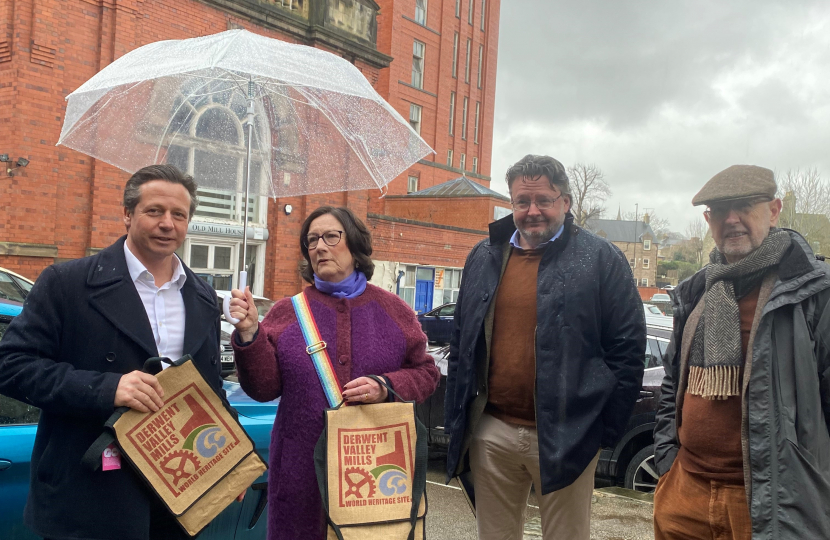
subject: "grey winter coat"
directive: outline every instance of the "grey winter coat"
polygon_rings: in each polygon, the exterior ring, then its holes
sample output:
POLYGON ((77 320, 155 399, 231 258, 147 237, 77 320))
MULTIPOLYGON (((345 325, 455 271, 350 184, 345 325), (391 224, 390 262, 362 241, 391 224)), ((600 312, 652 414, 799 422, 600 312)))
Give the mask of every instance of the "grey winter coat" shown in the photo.
MULTIPOLYGON (((797 233, 790 231, 793 242, 778 268, 778 274, 762 312, 751 350, 749 381, 745 396, 742 433, 747 496, 753 528, 752 540, 805 539, 830 538, 830 310, 827 305, 830 298, 830 266, 816 259, 804 239, 797 233)), ((666 371, 655 429, 655 462, 661 476, 670 470, 679 448, 676 432, 677 402, 686 389, 680 386, 680 346, 686 321, 705 291, 705 273, 705 268, 679 285, 675 292, 674 334, 664 362, 666 371)))

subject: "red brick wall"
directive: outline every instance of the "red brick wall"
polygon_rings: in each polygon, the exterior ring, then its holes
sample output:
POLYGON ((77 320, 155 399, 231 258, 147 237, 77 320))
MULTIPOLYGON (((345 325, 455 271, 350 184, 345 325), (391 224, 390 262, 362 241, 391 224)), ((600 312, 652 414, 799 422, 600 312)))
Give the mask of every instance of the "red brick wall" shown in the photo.
POLYGON ((386 215, 408 219, 463 228, 487 231, 489 223, 494 222, 494 206, 509 208, 509 203, 490 197, 467 197, 460 199, 413 197, 388 197, 385 202, 386 215))
POLYGON ((429 227, 415 224, 401 223, 375 217, 368 217, 367 224, 373 236, 373 259, 440 266, 463 267, 469 252, 476 243, 487 237, 485 233, 461 232, 435 227, 429 227))

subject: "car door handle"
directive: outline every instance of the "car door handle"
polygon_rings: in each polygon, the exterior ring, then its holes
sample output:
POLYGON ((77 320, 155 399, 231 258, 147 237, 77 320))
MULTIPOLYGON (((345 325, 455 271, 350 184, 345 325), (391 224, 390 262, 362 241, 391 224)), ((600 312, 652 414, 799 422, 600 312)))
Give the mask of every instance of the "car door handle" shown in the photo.
POLYGON ((639 396, 640 396, 637 402, 654 397, 654 392, 641 390, 639 396))
POLYGON ((8 469, 12 464, 12 462, 8 460, 4 459, 0 459, 0 471, 8 469))

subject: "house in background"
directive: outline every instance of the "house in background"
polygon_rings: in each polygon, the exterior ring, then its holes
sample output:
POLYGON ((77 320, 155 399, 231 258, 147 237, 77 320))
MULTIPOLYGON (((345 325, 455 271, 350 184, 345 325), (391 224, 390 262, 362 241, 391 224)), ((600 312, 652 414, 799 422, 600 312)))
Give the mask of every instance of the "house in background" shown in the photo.
POLYGON ((649 215, 645 214, 642 221, 631 221, 620 219, 589 219, 586 228, 592 232, 610 241, 624 253, 630 265, 638 287, 655 287, 659 245, 655 235, 649 224, 649 215))

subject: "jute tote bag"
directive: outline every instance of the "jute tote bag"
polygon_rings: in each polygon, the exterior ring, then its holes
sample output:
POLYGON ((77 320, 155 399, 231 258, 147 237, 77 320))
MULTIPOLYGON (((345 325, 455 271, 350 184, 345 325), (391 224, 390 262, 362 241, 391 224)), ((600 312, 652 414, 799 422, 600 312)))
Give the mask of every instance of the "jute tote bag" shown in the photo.
MULTIPOLYGON (((331 540, 404 540, 425 539, 427 443, 426 428, 416 419, 414 402, 393 402, 343 407, 344 400, 329 357, 303 292, 291 298, 307 345, 306 351, 314 365, 330 406, 324 413, 325 426, 316 446, 314 456, 317 479, 328 523, 327 538, 331 540)), ((369 377, 385 386, 390 394, 400 398, 384 380, 376 376, 369 377)))
MULTIPOLYGON (((108 431, 95 442, 84 457, 86 464, 100 463, 102 450, 114 439, 123 455, 158 496, 188 534, 195 536, 257 479, 267 468, 254 449, 253 442, 213 389, 203 378, 188 355, 174 362, 164 359, 172 366, 156 375, 164 390, 164 406, 155 413, 143 413, 127 408, 121 408, 105 423, 108 431)), ((145 365, 145 372, 150 363, 161 359, 150 359, 145 365)))

